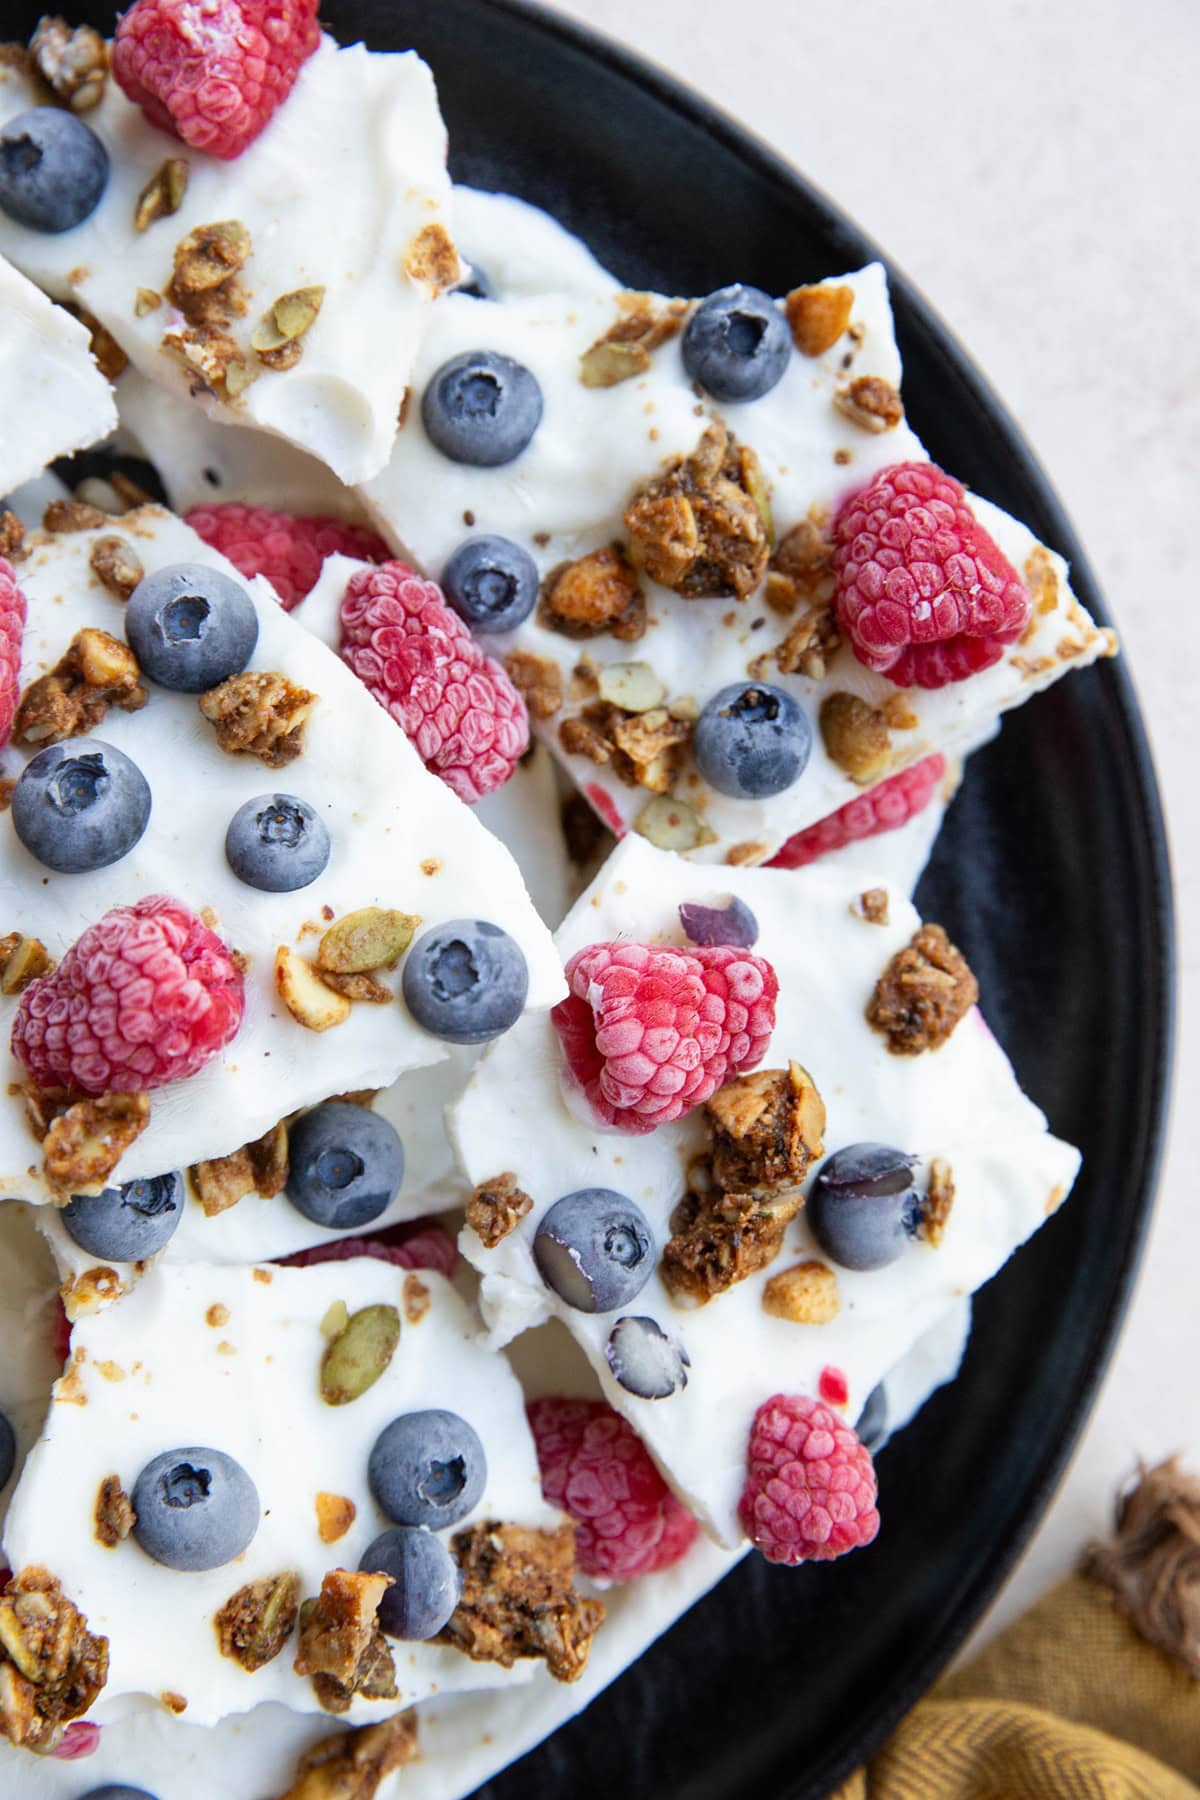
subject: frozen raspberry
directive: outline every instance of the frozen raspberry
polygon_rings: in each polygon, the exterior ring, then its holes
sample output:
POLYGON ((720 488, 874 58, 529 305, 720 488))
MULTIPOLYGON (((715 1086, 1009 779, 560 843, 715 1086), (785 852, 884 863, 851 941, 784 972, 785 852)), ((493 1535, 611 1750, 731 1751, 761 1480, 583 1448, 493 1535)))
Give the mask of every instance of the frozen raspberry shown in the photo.
POLYGON ((672 1566, 686 1554, 698 1535, 697 1521, 669 1489, 633 1428, 604 1401, 547 1397, 530 1402, 527 1411, 536 1446, 544 1496, 575 1519, 577 1564, 588 1575, 624 1581, 672 1566))
POLYGON ((8 744, 19 700, 22 641, 26 615, 26 601, 11 564, 5 558, 0 558, 0 750, 8 744))
POLYGON ((352 576, 341 605, 341 656, 406 733, 426 765, 470 805, 509 779, 529 742, 528 718, 523 700, 500 665, 482 651, 458 616, 446 605, 441 589, 400 561, 392 561, 352 576))
POLYGON ((190 509, 184 520, 208 544, 222 553, 248 579, 261 574, 268 579, 288 612, 304 599, 319 579, 324 558, 338 553, 364 561, 381 562, 390 554, 384 541, 372 530, 334 517, 297 515, 232 502, 190 509))
POLYGON ((800 868, 851 843, 900 828, 925 809, 940 786, 945 772, 945 758, 936 752, 879 783, 829 815, 788 839, 766 866, 791 870, 800 868))
POLYGON ((999 661, 1004 647, 1020 636, 1030 618, 1031 600, 1016 572, 971 511, 962 485, 931 463, 911 462, 888 466, 842 505, 833 523, 837 617, 860 662, 901 686, 935 688, 965 679, 999 661))
POLYGON ((22 994, 12 1030, 12 1050, 39 1087, 71 1086, 87 1094, 147 1091, 194 1074, 238 1033, 244 1010, 244 979, 224 942, 176 899, 156 894, 129 906, 113 908, 80 936, 54 972, 31 983, 22 994))
POLYGON ((571 994, 551 1011, 572 1075, 601 1119, 618 1129, 642 1135, 695 1109, 732 1078, 758 1066, 774 1028, 778 982, 772 966, 761 958, 734 946, 673 949, 619 941, 589 945, 572 956, 564 970, 571 994))
POLYGON ((137 0, 118 21, 112 55, 112 72, 122 90, 154 126, 221 160, 235 159, 254 141, 292 88, 304 62, 316 50, 320 37, 315 0, 168 0, 137 0))
POLYGON ((369 1236, 349 1237, 314 1246, 275 1260, 283 1267, 305 1267, 326 1262, 348 1260, 365 1257, 383 1261, 406 1270, 428 1269, 448 1277, 454 1272, 458 1256, 454 1240, 442 1226, 434 1221, 424 1219, 387 1228, 369 1236))
POLYGON ((776 1395, 759 1406, 751 1432, 747 1461, 747 1478, 738 1509, 744 1530, 769 1561, 794 1565, 809 1560, 830 1560, 873 1541, 878 1532, 877 1485, 871 1455, 852 1428, 827 1405, 810 1397, 776 1395))
POLYGON ((51 1343, 54 1353, 60 1362, 65 1363, 70 1354, 72 1325, 61 1299, 56 1296, 54 1313, 51 1330, 51 1343))
POLYGON ((99 1748, 101 1736, 101 1726, 89 1721, 79 1720, 67 1725, 62 1737, 50 1755, 59 1760, 70 1761, 84 1759, 94 1754, 99 1748))

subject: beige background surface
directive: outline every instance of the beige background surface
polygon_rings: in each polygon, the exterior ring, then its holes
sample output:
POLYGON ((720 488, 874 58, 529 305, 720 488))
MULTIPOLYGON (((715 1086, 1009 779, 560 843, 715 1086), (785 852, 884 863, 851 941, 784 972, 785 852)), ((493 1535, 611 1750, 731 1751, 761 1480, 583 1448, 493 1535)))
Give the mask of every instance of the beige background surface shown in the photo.
POLYGON ((1200 1257, 1200 762, 1200 334, 1194 324, 1200 281, 1200 138, 1193 108, 1200 68, 1200 5, 1192 0, 681 0, 558 0, 560 9, 622 39, 710 96, 770 142, 837 200, 921 286, 1007 401, 1060 490, 1106 590, 1149 724, 1172 827, 1181 932, 1181 1013, 1172 1140, 1150 1244, 1128 1322, 1085 1437, 1035 1540, 981 1630, 989 1634, 1068 1568, 1082 1539, 1105 1526, 1111 1492, 1135 1461, 1184 1448, 1199 1465, 1200 1257))

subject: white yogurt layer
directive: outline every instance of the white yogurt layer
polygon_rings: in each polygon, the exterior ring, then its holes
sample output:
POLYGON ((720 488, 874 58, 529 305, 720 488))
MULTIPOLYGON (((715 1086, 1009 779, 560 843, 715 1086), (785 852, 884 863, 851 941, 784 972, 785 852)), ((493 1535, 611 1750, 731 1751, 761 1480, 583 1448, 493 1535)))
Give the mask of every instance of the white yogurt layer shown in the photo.
MULTIPOLYGON (((97 1632, 110 1638, 110 1679, 92 1715, 101 1723, 133 1698, 155 1702, 166 1692, 184 1697, 188 1722, 203 1725, 273 1700, 302 1713, 321 1710, 311 1682, 294 1672, 295 1642, 253 1675, 219 1652, 212 1617, 243 1584, 294 1569, 306 1595, 315 1595, 330 1568, 356 1569, 366 1547, 389 1524, 373 1501, 367 1482, 368 1455, 378 1435, 393 1418, 416 1409, 446 1407, 468 1420, 484 1444, 488 1475, 482 1500, 452 1531, 489 1518, 551 1529, 562 1517, 544 1502, 519 1386, 504 1359, 483 1347, 474 1316, 447 1281, 428 1271, 412 1276, 370 1258, 306 1269, 156 1268, 122 1301, 74 1328, 71 1368, 57 1385, 42 1440, 30 1455, 9 1512, 4 1545, 11 1567, 40 1564, 53 1572, 97 1632), (92 1520, 100 1482, 115 1473, 130 1493, 141 1469, 163 1450, 192 1444, 221 1450, 241 1463, 258 1489, 262 1518, 251 1545, 233 1564, 201 1574, 175 1572, 152 1561, 131 1538, 109 1551, 96 1540, 92 1520), (399 1347, 385 1373, 357 1401, 332 1407, 320 1397, 321 1323, 339 1300, 353 1313, 368 1305, 393 1304, 403 1318, 399 1347), (352 1525, 335 1544, 321 1543, 315 1497, 323 1492, 346 1498, 357 1509, 352 1525)), ((533 1665, 522 1661, 511 1672, 433 1643, 393 1645, 399 1700, 355 1699, 349 1717, 360 1724, 427 1696, 529 1679, 533 1665)))
MULTIPOLYGON (((38 937, 57 958, 108 909, 160 892, 171 893, 196 912, 211 907, 224 940, 248 956, 245 1015, 237 1038, 195 1076, 153 1092, 151 1124, 122 1159, 117 1179, 156 1174, 235 1150, 296 1108, 351 1089, 387 1086, 401 1071, 442 1061, 447 1046, 416 1026, 404 1005, 353 1005, 348 1021, 319 1034, 296 1022, 277 997, 272 972, 279 944, 311 956, 329 918, 375 904, 420 915, 424 930, 449 919, 484 914, 518 941, 529 965, 529 1006, 546 1008, 563 993, 560 965, 548 932, 535 913, 514 861, 441 781, 427 772, 405 737, 346 667, 280 608, 267 582, 247 583, 260 618, 252 670, 277 670, 320 698, 305 727, 303 754, 281 771, 223 751, 193 697, 151 686, 148 704, 135 714, 111 709, 93 736, 128 753, 145 775, 154 797, 150 823, 138 846, 117 864, 82 876, 52 874, 22 848, 7 816, 0 901, 4 929, 38 937), (293 894, 267 894, 234 877, 223 854, 227 823, 246 799, 276 792, 299 794, 327 820, 334 848, 319 880, 293 894)), ((181 561, 197 561, 236 576, 231 566, 172 515, 151 506, 106 523, 101 530, 35 537, 19 575, 29 603, 21 684, 52 668, 84 625, 123 635, 122 607, 89 572, 89 554, 98 535, 122 537, 148 572, 181 561)), ((14 1084, 23 1072, 7 1050, 17 999, 0 1001, 6 1095, 0 1098, 0 1197, 45 1198, 36 1152, 14 1084)), ((4 772, 17 774, 24 752, 9 751, 4 772)), ((399 992, 399 974, 382 978, 399 992)))
MULTIPOLYGON (((794 353, 782 381, 759 402, 734 406, 701 405, 684 368, 678 337, 655 351, 649 373, 606 389, 582 386, 578 358, 617 318, 616 296, 550 293, 489 303, 451 296, 438 306, 416 363, 413 399, 387 468, 362 490, 381 530, 435 576, 469 532, 504 534, 528 548, 542 571, 625 536, 621 514, 633 494, 672 458, 691 451, 713 413, 757 453, 769 486, 777 536, 811 515, 821 518, 884 466, 927 454, 905 422, 876 434, 852 424, 835 404, 835 394, 851 377, 874 375, 898 386, 901 374, 883 268, 872 265, 838 280, 854 290, 852 333, 819 358, 794 353), (480 470, 448 461, 429 443, 416 402, 439 365, 458 352, 482 347, 508 354, 532 369, 543 391, 545 417, 527 450, 509 466, 480 470)), ((567 677, 584 652, 597 663, 648 661, 670 700, 691 699, 702 705, 722 687, 753 674, 791 692, 810 718, 815 743, 806 770, 788 791, 766 801, 730 799, 708 788, 688 761, 673 791, 702 817, 714 840, 688 852, 694 860, 723 861, 736 846, 741 862, 765 861, 789 836, 850 800, 860 790, 826 754, 817 724, 822 699, 840 689, 880 706, 899 691, 841 646, 821 682, 751 666, 786 635, 790 621, 771 612, 759 592, 740 604, 730 599, 687 601, 643 578, 648 624, 641 640, 569 639, 531 619, 495 644, 502 653, 515 646, 558 663, 567 677)), ((912 723, 893 729, 884 776, 938 749, 961 753, 1002 712, 1111 647, 1070 592, 1062 559, 1052 556, 1029 636, 988 670, 940 690, 907 692, 912 723)), ((580 785, 632 829, 651 794, 621 782, 611 769, 578 756, 563 758, 580 785)), ((1038 547, 1030 531, 979 498, 971 507, 1020 573, 1038 547)), ((561 758, 560 724, 588 703, 583 693, 537 729, 561 758)))
POLYGON ((828 1325, 799 1325, 764 1312, 762 1290, 770 1276, 805 1259, 827 1260, 800 1213, 774 1263, 697 1310, 677 1306, 656 1272, 624 1313, 651 1318, 691 1356, 688 1387, 661 1401, 640 1400, 614 1382, 604 1354, 616 1315, 588 1315, 569 1308, 540 1280, 531 1253, 538 1222, 555 1199, 581 1188, 608 1185, 641 1205, 661 1246, 670 1235, 669 1217, 687 1188, 685 1169, 706 1140, 698 1114, 639 1138, 591 1128, 564 1099, 563 1058, 551 1020, 526 1018, 485 1056, 448 1124, 467 1178, 474 1184, 511 1170, 534 1201, 533 1211, 491 1252, 467 1229, 460 1246, 483 1275, 482 1306, 496 1344, 557 1313, 587 1351, 608 1399, 628 1416, 667 1476, 718 1541, 734 1546, 742 1538, 736 1515, 750 1425, 758 1405, 774 1391, 816 1394, 824 1367, 841 1370, 848 1387, 847 1417, 855 1420, 872 1388, 951 1302, 981 1285, 1064 1198, 1078 1169, 1078 1152, 1049 1135, 1043 1115, 1021 1092, 1006 1058, 975 1010, 940 1049, 914 1057, 894 1056, 863 1016, 876 981, 920 923, 912 905, 892 887, 886 925, 869 924, 851 908, 860 889, 889 884, 816 865, 790 880, 775 871, 722 870, 717 891, 685 863, 632 837, 623 844, 569 916, 557 938, 564 959, 588 943, 621 938, 680 945, 678 904, 732 891, 749 905, 761 929, 755 951, 773 964, 780 983, 776 1029, 763 1066, 778 1069, 794 1058, 808 1070, 827 1106, 826 1151, 863 1141, 887 1142, 927 1160, 940 1155, 952 1169, 957 1194, 940 1248, 914 1239, 895 1263, 872 1273, 836 1269, 840 1311, 828 1325))
POLYGON ((113 431, 117 417, 113 391, 90 355, 88 330, 0 257, 0 462, 0 495, 37 475, 51 460, 95 443, 113 431))
MULTIPOLYGON (((44 235, 0 217, 0 250, 55 297, 75 297, 103 323, 142 372, 195 400, 213 419, 236 419, 279 435, 326 463, 346 483, 367 479, 385 464, 435 287, 407 272, 416 239, 429 225, 447 229, 451 187, 445 170, 446 136, 430 71, 414 53, 380 54, 325 38, 260 136, 232 163, 193 150, 152 126, 110 79, 102 104, 86 117, 110 153, 113 168, 104 194, 92 217, 67 233, 44 235), (167 300, 138 318, 134 305, 139 288, 162 295, 171 279, 174 248, 192 228, 228 220, 246 227, 254 248, 240 275, 247 309, 227 327, 257 369, 250 333, 279 297, 316 285, 326 289, 320 315, 304 337, 302 358, 291 371, 263 371, 234 403, 202 389, 163 337, 182 320, 167 300), (138 196, 169 157, 188 162, 188 186, 180 209, 136 233, 133 222, 138 196)), ((17 69, 0 69, 0 119, 7 119, 37 100, 17 69)))
POLYGON ((454 233, 463 260, 485 277, 498 300, 553 293, 609 297, 620 284, 579 238, 544 210, 516 197, 455 184, 451 197, 454 233))

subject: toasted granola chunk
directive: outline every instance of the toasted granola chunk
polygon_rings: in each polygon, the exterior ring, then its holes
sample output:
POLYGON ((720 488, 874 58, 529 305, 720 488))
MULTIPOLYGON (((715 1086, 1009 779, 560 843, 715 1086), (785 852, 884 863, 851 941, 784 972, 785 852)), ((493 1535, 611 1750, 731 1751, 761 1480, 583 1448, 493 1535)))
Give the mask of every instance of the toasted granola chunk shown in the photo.
POLYGON ((136 1522, 136 1514, 118 1476, 110 1474, 101 1482, 94 1511, 95 1538, 106 1548, 114 1548, 129 1536, 136 1522))
POLYGON ((818 284, 801 286, 788 293, 785 300, 785 310, 795 346, 803 354, 814 358, 827 352, 848 329, 854 301, 854 290, 846 284, 818 284))
POLYGON ((954 1201, 956 1190, 951 1166, 943 1157, 935 1157, 931 1160, 928 1185, 917 1233, 935 1249, 941 1246, 954 1201))
POLYGON ((868 786, 886 774, 891 753, 891 744, 888 721, 884 713, 856 695, 839 689, 822 700, 819 717, 820 730, 826 751, 831 760, 859 785, 868 786))
POLYGON ((15 1745, 42 1752, 53 1749, 65 1724, 85 1714, 103 1689, 108 1674, 108 1639, 89 1632, 86 1619, 62 1591, 61 1582, 42 1567, 23 1568, 0 1599, 0 1733, 15 1745))
POLYGON ((101 722, 111 705, 130 713, 141 709, 148 701, 148 692, 140 683, 139 664, 128 646, 101 629, 89 627, 78 632, 54 668, 30 684, 21 697, 12 731, 15 743, 44 746, 89 733, 101 722))
POLYGON ((629 292, 617 296, 618 315, 613 324, 580 358, 580 379, 585 387, 599 388, 612 386, 650 370, 652 352, 682 331, 688 309, 687 302, 680 300, 661 301, 647 293, 629 292))
MULTIPOLYGON (((64 302, 65 307, 88 329, 90 339, 89 350, 101 374, 111 383, 115 383, 128 365, 128 357, 111 333, 86 309, 74 302, 64 302)), ((47 525, 45 529, 57 529, 47 525)), ((72 502, 62 502, 64 506, 72 502)))
POLYGON ((56 1204, 66 1205, 74 1194, 101 1191, 127 1149, 145 1131, 150 1119, 150 1098, 145 1092, 108 1094, 76 1100, 54 1118, 43 1140, 46 1175, 55 1191, 56 1204))
POLYGON ((20 994, 29 983, 50 971, 52 963, 44 945, 37 938, 24 936, 19 933, 10 933, 0 938, 0 995, 9 996, 20 994))
POLYGON ((57 98, 78 114, 93 109, 103 99, 109 64, 107 44, 99 32, 87 25, 72 27, 60 16, 42 16, 29 43, 29 55, 36 70, 57 98))
POLYGON ((380 1600, 393 1583, 390 1576, 333 1569, 325 1575, 319 1597, 305 1602, 300 1614, 300 1632, 294 1668, 297 1674, 310 1677, 324 1710, 340 1713, 347 1710, 355 1693, 392 1698, 397 1693, 392 1658, 376 1616, 380 1600))
POLYGON ((300 1605, 300 1577, 291 1571, 275 1576, 256 1580, 237 1590, 215 1615, 214 1621, 221 1653, 251 1673, 267 1665, 279 1655, 296 1626, 300 1605))
POLYGON ((15 513, 8 509, 0 509, 0 556, 14 562, 22 560, 28 553, 25 544, 26 529, 24 523, 15 513))
POLYGON ((968 964, 940 925, 923 923, 909 944, 895 954, 877 983, 866 1012, 867 1021, 886 1036, 888 1050, 895 1055, 915 1055, 941 1046, 978 1000, 978 984, 968 964))
POLYGON ((544 582, 538 608, 538 621, 546 628, 572 639, 590 638, 606 634, 623 641, 637 641, 646 631, 645 603, 634 568, 619 545, 609 545, 551 571, 544 582))
POLYGON ((666 707, 658 706, 644 712, 634 712, 600 699, 562 722, 558 733, 562 746, 569 754, 582 754, 598 764, 610 764, 617 775, 627 785, 663 795, 670 792, 681 769, 683 752, 693 735, 693 723, 673 717, 666 707))
POLYGON ((289 1172, 286 1121, 280 1121, 260 1138, 219 1159, 204 1161, 192 1166, 189 1171, 192 1184, 206 1216, 213 1217, 229 1209, 252 1192, 265 1199, 276 1197, 286 1185, 289 1172))
POLYGON ((109 515, 96 507, 75 499, 56 499, 49 502, 43 513, 43 530, 53 534, 64 534, 95 529, 109 522, 109 515))
POLYGON ((89 567, 106 590, 122 601, 127 600, 144 577, 144 568, 133 549, 124 538, 114 535, 96 539, 89 556, 89 567))
POLYGON ((514 685, 521 694, 532 717, 539 720, 548 719, 560 710, 564 696, 564 682, 561 670, 555 662, 527 651, 514 651, 504 658, 504 667, 514 685))
POLYGON ((853 380, 835 394, 834 403, 840 413, 861 429, 874 433, 881 433, 898 426, 904 416, 904 408, 898 391, 893 384, 880 377, 865 375, 853 380))
POLYGON ((769 512, 761 470, 753 450, 739 444, 720 422, 711 423, 691 457, 680 458, 636 494, 624 514, 633 563, 662 584, 688 600, 726 595, 747 596, 762 581, 770 552, 769 512))
POLYGON ((410 1709, 382 1722, 343 1732, 321 1741, 300 1756, 295 1779, 281 1800, 373 1800, 383 1779, 418 1756, 418 1724, 416 1711, 410 1709))
POLYGON ((531 1197, 519 1187, 514 1173, 507 1171, 476 1186, 466 1205, 466 1223, 477 1233, 485 1248, 494 1249, 530 1211, 533 1203, 531 1197))
POLYGON ((580 1595, 574 1587, 575 1550, 574 1529, 570 1524, 549 1532, 491 1520, 456 1534, 449 1546, 462 1574, 461 1600, 455 1612, 435 1641, 456 1647, 473 1660, 497 1662, 506 1669, 521 1657, 543 1657, 553 1678, 567 1683, 578 1679, 586 1666, 593 1636, 605 1616, 603 1603, 580 1595))
POLYGON ((809 1324, 823 1324, 831 1322, 841 1310, 836 1272, 825 1263, 815 1259, 805 1261, 777 1273, 768 1280, 763 1290, 762 1305, 766 1312, 794 1323, 809 1324))
POLYGON ((279 671, 248 671, 234 675, 199 697, 198 704, 203 715, 214 725, 220 748, 230 754, 256 755, 269 769, 284 768, 303 752, 303 729, 320 697, 297 685, 279 671))
POLYGON ((228 329, 232 320, 244 316, 247 304, 238 276, 252 249, 251 235, 239 221, 224 221, 195 227, 175 247, 172 277, 164 294, 180 318, 173 318, 160 341, 164 350, 176 354, 200 385, 198 391, 210 391, 234 400, 258 374, 228 329))
POLYGON ((432 287, 435 295, 454 286, 461 278, 461 265, 458 251, 445 227, 440 222, 431 222, 423 227, 410 242, 405 253, 404 262, 405 270, 411 278, 432 287))

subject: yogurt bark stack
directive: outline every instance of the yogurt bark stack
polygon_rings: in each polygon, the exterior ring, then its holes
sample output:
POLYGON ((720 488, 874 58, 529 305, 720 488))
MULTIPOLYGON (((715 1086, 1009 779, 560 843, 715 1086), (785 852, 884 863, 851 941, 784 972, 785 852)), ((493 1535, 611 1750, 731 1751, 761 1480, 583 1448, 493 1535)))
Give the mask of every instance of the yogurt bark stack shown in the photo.
POLYGON ((931 463, 906 421, 884 272, 876 265, 774 298, 740 285, 695 300, 623 291, 575 240, 521 202, 451 188, 433 78, 417 57, 338 47, 295 0, 282 33, 243 0, 186 27, 180 0, 136 0, 112 44, 52 18, 0 60, 0 490, 10 494, 0 525, 0 1026, 8 1065, 0 1107, 0 1510, 9 1583, 0 1598, 0 1771, 31 1797, 208 1794, 215 1766, 234 1800, 464 1794, 569 1717, 750 1548, 789 1565, 843 1555, 887 1527, 872 1453, 959 1364, 970 1296, 1068 1194, 1080 1161, 1016 1084, 961 952, 909 899, 966 756, 1011 706, 1114 648, 1073 596, 1062 559, 931 463), (114 478, 56 487, 49 462, 110 437, 154 467, 168 506, 114 478), (343 179, 304 183, 314 136, 343 179))

